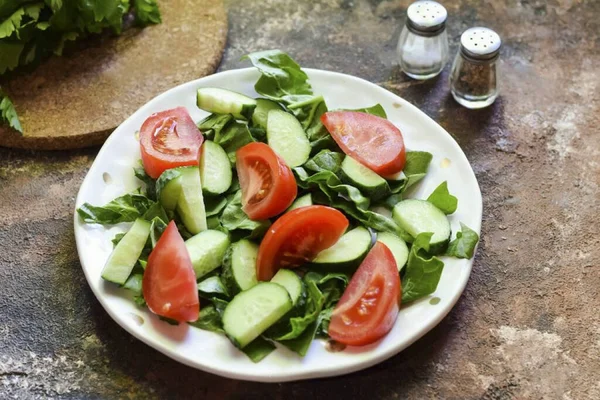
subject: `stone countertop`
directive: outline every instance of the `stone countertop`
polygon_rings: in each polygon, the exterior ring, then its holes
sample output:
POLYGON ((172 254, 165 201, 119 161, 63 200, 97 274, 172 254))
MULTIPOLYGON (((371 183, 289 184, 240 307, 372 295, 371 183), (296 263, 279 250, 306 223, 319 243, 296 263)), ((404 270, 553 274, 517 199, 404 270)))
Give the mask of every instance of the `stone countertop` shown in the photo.
POLYGON ((180 365, 130 336, 109 317, 88 288, 76 254, 71 222, 75 195, 98 149, 46 154, 0 148, 0 398, 203 398, 207 399, 292 398, 332 399, 341 396, 376 399, 410 398, 479 399, 600 399, 600 314, 597 310, 599 278, 600 174, 600 2, 592 0, 446 1, 451 54, 455 54, 460 33, 470 26, 483 25, 495 29, 505 41, 501 54, 502 96, 489 108, 474 112, 458 106, 450 96, 447 83, 449 64, 438 79, 418 83, 402 75, 395 64, 394 51, 408 1, 349 0, 240 2, 229 0, 230 35, 221 70, 242 67, 239 57, 247 52, 276 47, 286 50, 304 66, 342 71, 375 82, 416 104, 455 137, 472 164, 482 190, 484 202, 482 240, 466 290, 456 306, 440 324, 407 350, 376 366, 348 376, 283 384, 263 384, 228 380, 180 365))

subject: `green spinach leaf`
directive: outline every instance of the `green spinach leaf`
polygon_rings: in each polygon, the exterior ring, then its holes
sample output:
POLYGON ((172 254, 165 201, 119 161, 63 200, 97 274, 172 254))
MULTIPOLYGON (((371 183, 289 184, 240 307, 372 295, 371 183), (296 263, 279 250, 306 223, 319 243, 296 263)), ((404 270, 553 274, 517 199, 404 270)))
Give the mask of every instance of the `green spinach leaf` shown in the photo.
POLYGON ((252 221, 242 209, 241 198, 241 189, 232 198, 224 209, 220 218, 221 226, 229 231, 240 230, 245 232, 241 234, 249 238, 257 238, 262 237, 270 225, 270 221, 266 220, 260 221, 252 221))
POLYGON ((118 197, 115 199, 103 206, 94 206, 88 203, 85 203, 77 209, 77 212, 84 222, 88 223, 109 224, 115 224, 123 222, 132 222, 141 217, 156 203, 139 193, 135 192, 118 197))
POLYGON ((413 243, 410 251, 405 273, 402 279, 402 303, 408 303, 428 295, 436 291, 444 266, 443 262, 436 257, 428 254, 432 233, 426 232, 417 235, 413 243))
POLYGON ((458 199, 454 196, 449 193, 447 185, 447 181, 444 181, 435 189, 427 199, 431 203, 442 211, 447 215, 454 213, 456 211, 458 203, 458 199))
POLYGON ((241 58, 244 59, 249 59, 256 68, 260 71, 261 75, 254 87, 256 92, 272 100, 289 104, 301 102, 308 100, 314 96, 306 74, 294 60, 287 54, 279 50, 268 50, 259 52, 251 53, 241 58))
POLYGON ((302 167, 313 172, 329 171, 335 173, 340 169, 342 162, 345 157, 343 153, 326 149, 322 150, 306 162, 302 167))
POLYGON ((469 259, 473 257, 476 246, 479 240, 479 237, 477 233, 461 222, 461 231, 456 233, 456 238, 452 241, 450 243, 446 252, 446 256, 447 255, 459 258, 469 259))

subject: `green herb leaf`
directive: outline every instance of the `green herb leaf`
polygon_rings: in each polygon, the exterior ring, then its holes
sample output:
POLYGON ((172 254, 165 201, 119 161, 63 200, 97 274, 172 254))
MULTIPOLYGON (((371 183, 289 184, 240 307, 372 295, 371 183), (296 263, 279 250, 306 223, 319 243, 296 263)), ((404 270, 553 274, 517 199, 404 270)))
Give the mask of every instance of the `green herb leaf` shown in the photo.
POLYGON ((222 226, 229 231, 239 230, 243 230, 245 237, 254 238, 262 237, 270 225, 270 221, 266 220, 262 221, 252 221, 242 209, 241 198, 241 189, 232 198, 224 209, 220 219, 222 226))
POLYGON ((306 355, 306 353, 319 328, 322 324, 323 318, 328 315, 323 313, 324 309, 332 307, 340 298, 348 283, 348 277, 343 274, 336 274, 334 273, 325 275, 311 271, 306 274, 303 280, 307 287, 308 297, 305 309, 305 314, 298 317, 290 318, 289 324, 290 330, 284 335, 280 335, 277 339, 278 342, 302 356, 306 355))
POLYGON ((305 101, 311 99, 313 94, 312 89, 308 81, 308 76, 303 72, 298 64, 287 54, 279 50, 269 50, 248 54, 241 59, 249 59, 252 63, 260 72, 261 76, 255 85, 256 92, 272 100, 291 104, 305 101))
POLYGON ((201 297, 211 300, 215 298, 215 297, 223 299, 228 300, 230 296, 227 289, 219 276, 215 275, 205 279, 198 283, 198 290, 201 297))
POLYGON ((254 340, 244 347, 241 351, 249 357, 252 362, 257 363, 261 361, 273 351, 277 348, 272 342, 260 336, 254 340))
POLYGON ((211 197, 205 196, 204 199, 206 214, 207 217, 215 216, 219 214, 227 205, 227 201, 226 197, 218 196, 220 197, 211 197))
MULTIPOLYGON (((18 131, 22 133, 22 127, 19 120, 18 116, 13 104, 7 95, 0 89, 0 122, 6 122, 9 126, 18 131)), ((0 42, 0 53, 2 50, 2 45, 0 42)), ((0 58, 2 57, 0 54, 0 58)))
POLYGON ((150 238, 152 248, 156 247, 156 245, 160 238, 162 234, 167 228, 167 224, 162 218, 158 217, 154 217, 151 221, 150 238))
POLYGON ((343 160, 345 156, 343 153, 337 152, 332 151, 327 149, 322 150, 306 162, 303 166, 306 169, 314 172, 329 171, 335 173, 340 169, 343 160))
POLYGON ((430 163, 433 157, 431 153, 423 151, 408 151, 406 154, 406 160, 403 172, 407 179, 405 190, 410 187, 425 177, 430 163))
MULTIPOLYGON (((156 201, 156 180, 150 177, 142 166, 138 167, 134 167, 134 173, 135 177, 139 179, 140 181, 144 183, 145 187, 145 195, 150 199, 156 201)), ((141 164, 141 159, 140 162, 141 164)))
POLYGON ((348 111, 352 111, 361 112, 374 115, 383 118, 387 119, 387 115, 384 108, 379 103, 375 105, 370 107, 351 110, 345 110, 348 111))
POLYGON ((136 193, 132 193, 121 196, 115 199, 103 206, 94 206, 88 203, 84 203, 81 207, 77 209, 77 212, 84 222, 88 223, 109 224, 115 224, 123 222, 132 222, 136 219, 142 217, 155 203, 142 194, 136 193))
POLYGON ((198 320, 188 323, 192 326, 205 330, 218 333, 224 334, 222 323, 221 315, 214 305, 210 304, 212 305, 203 306, 200 311, 198 320))
POLYGON ((144 26, 152 24, 157 24, 161 22, 161 18, 158 6, 155 0, 134 0, 135 16, 137 24, 144 26))
POLYGON ((235 152, 240 148, 247 144, 256 141, 251 134, 247 124, 243 122, 233 121, 224 126, 222 129, 215 131, 214 142, 220 145, 226 152, 232 164, 235 164, 235 158, 236 160, 235 152))
POLYGON ((410 251, 405 273, 402 279, 402 304, 407 303, 423 297, 435 292, 441 276, 444 266, 443 262, 436 257, 428 255, 432 233, 426 232, 420 234, 415 238, 410 251))
POLYGON ((479 240, 479 237, 477 233, 461 222, 461 231, 457 232, 454 240, 450 242, 447 249, 446 254, 447 255, 459 258, 469 259, 473 257, 476 246, 479 240))
POLYGON ((456 211, 458 203, 458 199, 454 196, 449 193, 446 180, 437 187, 427 199, 431 203, 442 211, 447 215, 454 213, 456 211))

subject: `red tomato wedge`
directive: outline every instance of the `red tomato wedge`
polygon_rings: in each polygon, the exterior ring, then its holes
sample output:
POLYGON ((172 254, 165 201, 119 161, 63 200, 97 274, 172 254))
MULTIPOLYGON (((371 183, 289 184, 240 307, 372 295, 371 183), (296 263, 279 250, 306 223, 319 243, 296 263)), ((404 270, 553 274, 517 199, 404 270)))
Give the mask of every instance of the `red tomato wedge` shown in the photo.
POLYGON ((381 242, 376 243, 353 276, 343 295, 333 311, 328 331, 331 338, 343 344, 358 346, 370 344, 385 336, 392 328, 398 314, 401 295, 401 284, 395 260, 389 248, 381 242))
POLYGON ((344 152, 372 170, 382 176, 389 175, 399 172, 404 168, 406 153, 402 134, 396 126, 386 119, 373 115, 361 112, 347 111, 333 111, 324 113, 321 117, 321 121, 336 142, 344 152))
POLYGON ((344 233, 349 224, 348 220, 340 211, 326 206, 314 205, 295 209, 281 216, 270 228, 260 244, 257 260, 257 278, 261 281, 269 281, 280 268, 292 268, 297 267, 314 259, 318 253, 334 245, 344 233))
POLYGON ((178 107, 173 109, 152 114, 143 124, 140 130, 140 142, 142 163, 147 174, 156 180, 167 169, 183 166, 198 165, 199 150, 204 140, 203 136, 184 107, 178 107))
POLYGON ((171 221, 163 233, 149 257, 146 269, 143 276, 142 286, 144 298, 150 310, 155 314, 182 322, 192 322, 197 320, 199 315, 199 299, 196 278, 190 257, 183 240, 177 229, 175 222, 171 221))
POLYGON ((278 215, 287 209, 294 200, 297 194, 297 185, 292 171, 282 159, 265 143, 255 142, 246 145, 236 151, 236 168, 242 193, 242 208, 249 218, 255 220, 266 219, 278 215))

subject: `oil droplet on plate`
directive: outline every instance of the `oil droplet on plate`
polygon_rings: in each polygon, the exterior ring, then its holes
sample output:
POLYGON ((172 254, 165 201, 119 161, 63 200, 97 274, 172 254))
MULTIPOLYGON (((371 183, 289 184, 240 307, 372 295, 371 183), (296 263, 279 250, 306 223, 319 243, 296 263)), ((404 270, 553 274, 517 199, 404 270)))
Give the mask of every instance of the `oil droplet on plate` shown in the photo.
POLYGON ((392 105, 393 107, 397 109, 401 107, 401 104, 396 102, 395 101, 392 105))
POLYGON ((139 131, 135 131, 134 135, 136 140, 139 141, 140 139, 140 133, 139 131))
POLYGON ((441 168, 448 168, 451 164, 451 160, 447 158, 443 158, 440 164, 441 168))
POLYGON ((434 297, 430 299, 429 303, 432 305, 438 305, 436 304, 440 303, 441 299, 438 297, 434 297))
POLYGON ((144 323, 144 319, 140 316, 134 313, 128 313, 129 316, 134 322, 137 326, 142 326, 144 323))
POLYGON ((112 179, 111 175, 107 172, 105 172, 102 174, 102 178, 105 184, 110 184, 112 183, 112 179))

